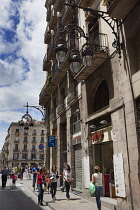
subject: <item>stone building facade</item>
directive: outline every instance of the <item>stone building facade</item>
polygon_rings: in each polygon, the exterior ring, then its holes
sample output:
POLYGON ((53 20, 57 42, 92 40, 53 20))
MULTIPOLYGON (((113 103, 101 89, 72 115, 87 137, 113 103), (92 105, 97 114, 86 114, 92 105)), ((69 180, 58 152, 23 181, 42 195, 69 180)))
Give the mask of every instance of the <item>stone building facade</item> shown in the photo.
POLYGON ((40 164, 44 164, 44 150, 39 150, 39 145, 42 144, 44 145, 45 133, 45 131, 44 122, 40 121, 34 121, 34 125, 33 127, 28 129, 29 130, 25 130, 24 127, 19 126, 19 125, 18 121, 17 123, 12 122, 9 127, 7 136, 6 136, 4 144, 2 150, 2 155, 3 165, 6 165, 7 167, 11 167, 15 164, 22 165, 27 166, 25 165, 31 164, 32 166, 36 163, 40 164))
MULTIPOLYGON (((74 180, 72 186, 75 190, 85 192, 88 187, 95 165, 99 165, 104 176, 104 189, 103 196, 112 197, 117 197, 117 202, 116 209, 135 210, 140 209, 140 106, 140 13, 140 2, 137 0, 108 0, 104 2, 97 0, 87 1, 85 0, 77 1, 78 5, 82 7, 88 7, 95 10, 105 11, 110 17, 119 19, 118 31, 120 36, 121 50, 121 58, 119 58, 117 53, 112 45, 114 38, 111 28, 103 18, 98 18, 89 12, 85 12, 81 9, 77 9, 77 16, 78 24, 89 36, 89 40, 93 47, 94 51, 92 65, 89 67, 82 66, 80 71, 74 77, 70 69, 68 58, 62 63, 57 62, 54 49, 56 46, 56 41, 59 37, 59 30, 71 23, 72 13, 71 7, 63 6, 64 0, 46 0, 45 6, 47 9, 47 25, 44 38, 44 43, 47 44, 47 51, 43 63, 43 71, 46 71, 46 82, 42 89, 39 98, 39 103, 46 108, 46 123, 47 135, 57 135, 57 147, 53 148, 46 148, 45 155, 46 165, 51 168, 52 164, 56 164, 61 175, 63 168, 63 163, 69 163, 72 169, 74 180)), ((79 41, 79 48, 83 43, 83 39, 79 41)), ((74 1, 66 1, 71 4, 74 1)))

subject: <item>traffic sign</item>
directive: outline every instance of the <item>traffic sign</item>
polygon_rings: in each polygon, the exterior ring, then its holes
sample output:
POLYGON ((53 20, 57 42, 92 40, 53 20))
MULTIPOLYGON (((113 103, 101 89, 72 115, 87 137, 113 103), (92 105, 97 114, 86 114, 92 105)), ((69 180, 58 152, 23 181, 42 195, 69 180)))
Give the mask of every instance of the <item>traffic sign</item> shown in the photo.
POLYGON ((39 147, 40 150, 43 150, 44 149, 44 145, 42 144, 40 144, 39 147))
POLYGON ((56 147, 56 143, 57 137, 58 136, 50 135, 48 137, 48 147, 56 147))

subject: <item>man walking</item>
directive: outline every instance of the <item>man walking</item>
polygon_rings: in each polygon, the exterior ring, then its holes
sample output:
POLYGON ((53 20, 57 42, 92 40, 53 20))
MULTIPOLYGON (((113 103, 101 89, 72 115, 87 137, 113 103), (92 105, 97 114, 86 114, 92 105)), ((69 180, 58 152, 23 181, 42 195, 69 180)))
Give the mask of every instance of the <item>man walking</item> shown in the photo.
POLYGON ((33 169, 32 168, 33 179, 33 183, 32 188, 33 186, 33 191, 35 191, 35 186, 37 174, 39 171, 38 165, 36 163, 33 169))
POLYGON ((6 187, 7 178, 8 172, 8 170, 5 165, 1 172, 2 176, 2 186, 3 188, 6 187))

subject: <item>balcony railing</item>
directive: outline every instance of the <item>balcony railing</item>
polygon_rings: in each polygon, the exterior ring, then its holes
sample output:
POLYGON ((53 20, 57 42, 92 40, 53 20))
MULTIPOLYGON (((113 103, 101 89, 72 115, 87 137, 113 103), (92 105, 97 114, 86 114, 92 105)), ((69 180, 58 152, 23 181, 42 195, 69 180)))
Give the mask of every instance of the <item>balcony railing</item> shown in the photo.
POLYGON ((93 58, 92 65, 89 67, 85 67, 84 65, 75 77, 75 79, 80 80, 84 80, 88 78, 100 65, 102 65, 108 57, 108 44, 107 35, 105 34, 100 33, 96 36, 98 37, 94 40, 93 47, 93 58))
POLYGON ((43 60, 43 71, 48 71, 49 72, 51 67, 51 63, 47 58, 47 53, 46 53, 43 60))
POLYGON ((108 14, 112 17, 119 19, 124 19, 134 7, 139 0, 107 0, 106 7, 107 5, 108 14))
POLYGON ((68 104, 72 102, 73 101, 74 103, 76 99, 77 101, 77 93, 76 88, 76 84, 77 83, 73 82, 68 89, 68 93, 67 102, 68 104))
POLYGON ((36 140, 32 140, 32 143, 37 143, 37 141, 36 140))
POLYGON ((30 149, 31 152, 37 152, 37 149, 30 149))
POLYGON ((13 149, 13 152, 20 152, 20 150, 18 149, 13 149))
POLYGON ((63 7, 62 11, 61 12, 62 23, 63 25, 67 25, 71 22, 72 18, 73 11, 72 11, 71 7, 67 6, 68 7, 63 7))
POLYGON ((23 144, 24 142, 25 144, 28 143, 28 140, 23 140, 23 144))
POLYGON ((19 143, 19 138, 17 141, 15 138, 14 143, 19 143))
POLYGON ((28 149, 22 149, 22 152, 28 152, 30 150, 28 149))

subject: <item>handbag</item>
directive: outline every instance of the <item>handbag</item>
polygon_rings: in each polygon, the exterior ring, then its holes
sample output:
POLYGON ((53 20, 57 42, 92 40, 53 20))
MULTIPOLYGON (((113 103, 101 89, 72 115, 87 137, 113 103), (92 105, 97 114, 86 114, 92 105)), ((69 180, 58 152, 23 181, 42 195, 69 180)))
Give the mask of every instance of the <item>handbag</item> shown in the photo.
POLYGON ((95 185, 91 182, 90 182, 89 186, 89 190, 90 194, 93 194, 94 193, 96 189, 95 185))

